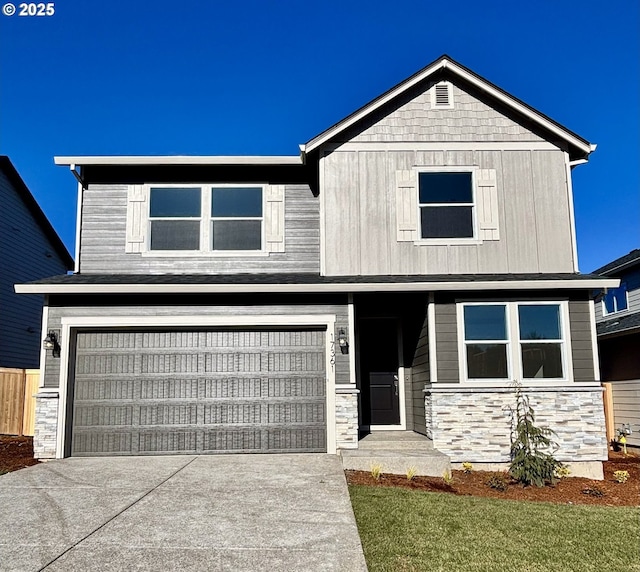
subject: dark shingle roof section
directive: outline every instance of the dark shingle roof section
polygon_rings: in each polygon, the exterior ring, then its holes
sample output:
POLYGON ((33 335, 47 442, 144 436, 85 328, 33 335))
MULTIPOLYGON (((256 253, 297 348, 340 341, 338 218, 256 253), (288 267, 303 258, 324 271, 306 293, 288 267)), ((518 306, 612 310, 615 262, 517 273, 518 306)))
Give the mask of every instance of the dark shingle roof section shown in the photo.
POLYGON ((600 338, 608 335, 640 329, 640 312, 638 313, 631 314, 610 319, 597 324, 597 334, 600 338))
POLYGON ((640 249, 635 249, 627 254, 595 270, 591 273, 598 275, 607 275, 614 272, 622 270, 640 263, 640 249))
POLYGON ((60 258, 69 270, 72 270, 74 266, 74 261, 64 244, 42 210, 10 160, 8 156, 0 155, 0 169, 11 183, 30 212, 33 218, 38 224, 60 258))
POLYGON ((137 274, 80 274, 56 276, 32 282, 28 284, 65 285, 85 285, 102 284, 106 285, 183 284, 239 284, 272 285, 307 284, 311 285, 332 284, 406 284, 417 283, 466 282, 541 281, 552 280, 576 282, 578 288, 581 281, 598 279, 602 277, 588 274, 471 274, 459 275, 391 275, 369 276, 321 276, 317 274, 296 274, 292 273, 270 274, 245 274, 165 274, 159 275, 137 274))

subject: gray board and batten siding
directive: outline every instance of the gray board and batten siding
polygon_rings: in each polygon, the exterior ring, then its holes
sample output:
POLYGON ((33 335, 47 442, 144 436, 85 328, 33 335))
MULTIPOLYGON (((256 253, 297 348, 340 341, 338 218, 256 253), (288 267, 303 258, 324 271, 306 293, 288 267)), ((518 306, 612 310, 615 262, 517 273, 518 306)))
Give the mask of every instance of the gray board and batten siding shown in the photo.
POLYGON ((16 295, 13 284, 27 282, 54 275, 65 274, 73 265, 73 261, 56 235, 54 242, 50 236, 54 231, 17 173, 6 157, 0 157, 0 285, 0 367, 29 369, 39 367, 41 343, 41 333, 43 297, 39 295, 16 295))
MULTIPOLYGON (((460 383, 456 302, 456 297, 452 295, 440 295, 436 294, 435 319, 437 366, 437 377, 438 383, 460 383)), ((595 381, 593 354, 593 345, 589 301, 586 293, 577 293, 569 296, 569 312, 573 375, 574 382, 578 383, 595 381)), ((567 294, 542 296, 535 294, 528 296, 523 292, 523 296, 512 299, 529 301, 536 300, 560 300, 567 299, 567 294)), ((486 295, 471 297, 465 296, 462 301, 509 301, 506 297, 493 296, 488 292, 486 295)))
MULTIPOLYGON (((80 242, 80 272, 87 274, 165 274, 199 274, 248 273, 320 273, 319 202, 308 185, 291 183, 284 185, 285 203, 284 232, 284 252, 272 252, 264 256, 167 256, 126 252, 128 195, 131 185, 119 183, 90 184, 83 192, 82 220, 80 242)), ((214 179, 202 184, 220 182, 214 179)))
MULTIPOLYGON (((60 329, 62 318, 107 316, 133 319, 137 316, 166 316, 168 320, 181 316, 250 316, 273 315, 277 316, 327 314, 336 316, 336 328, 348 328, 348 309, 346 296, 314 296, 312 300, 308 297, 298 295, 276 296, 254 296, 246 297, 222 296, 218 297, 189 295, 185 297, 160 297, 146 296, 142 299, 132 296, 125 301, 122 297, 102 297, 98 300, 91 297, 51 297, 48 312, 48 329, 60 329)), ((52 356, 51 352, 47 352, 44 386, 48 388, 55 388, 59 387, 60 369, 60 359, 52 356)), ((350 383, 349 356, 338 351, 335 356, 335 381, 337 385, 350 383)), ((74 341, 61 339, 62 351, 67 351, 69 343, 74 341)), ((177 328, 163 328, 167 330, 177 328)))
POLYGON ((495 108, 458 86, 453 86, 453 109, 432 109, 428 84, 414 88, 390 107, 383 108, 350 129, 320 151, 321 199, 324 205, 323 235, 335 243, 349 245, 348 249, 325 249, 326 275, 504 273, 531 272, 574 272, 571 206, 565 151, 563 144, 543 139, 526 121, 508 116, 508 110, 495 108), (496 203, 491 205, 498 229, 494 237, 479 244, 431 245, 398 239, 398 213, 402 208, 396 181, 399 173, 421 167, 471 167, 490 171, 495 180, 496 203))

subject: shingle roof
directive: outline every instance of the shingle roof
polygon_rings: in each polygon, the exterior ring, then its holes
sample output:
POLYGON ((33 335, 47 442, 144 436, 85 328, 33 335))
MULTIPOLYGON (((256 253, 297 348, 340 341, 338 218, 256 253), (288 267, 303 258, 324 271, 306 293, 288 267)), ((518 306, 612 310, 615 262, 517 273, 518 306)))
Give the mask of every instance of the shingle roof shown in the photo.
POLYGON ((597 324, 597 335, 600 337, 607 336, 616 333, 626 332, 632 330, 640 329, 640 312, 613 318, 597 324))
POLYGON ((634 249, 627 254, 593 271, 592 274, 603 275, 607 275, 613 272, 618 271, 636 264, 640 264, 640 249, 634 249))

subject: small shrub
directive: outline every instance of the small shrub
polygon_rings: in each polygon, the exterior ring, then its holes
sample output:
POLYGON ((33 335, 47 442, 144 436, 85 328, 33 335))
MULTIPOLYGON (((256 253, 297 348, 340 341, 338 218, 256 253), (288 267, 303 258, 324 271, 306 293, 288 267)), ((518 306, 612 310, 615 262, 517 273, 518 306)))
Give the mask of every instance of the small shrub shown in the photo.
POLYGON ((372 464, 370 469, 372 477, 377 481, 379 480, 383 471, 383 467, 382 465, 378 463, 379 464, 372 464))
POLYGON ((613 475, 615 480, 619 483, 626 483, 629 478, 629 472, 625 470, 618 470, 613 473, 613 475))
POLYGON ((411 481, 416 476, 417 472, 417 470, 415 466, 411 466, 407 468, 406 472, 406 476, 407 480, 411 481))
POLYGON ((449 486, 453 483, 453 478, 452 474, 449 470, 445 470, 443 473, 442 478, 445 484, 449 486))
POLYGON ((557 444, 549 438, 555 433, 547 427, 539 427, 535 425, 535 415, 528 398, 522 392, 520 384, 516 382, 515 387, 516 401, 514 415, 515 426, 512 430, 509 474, 517 481, 527 486, 532 485, 542 487, 548 484, 555 484, 559 478, 554 473, 565 465, 555 459, 552 454, 545 452, 545 449, 556 448, 557 444))
POLYGON ((604 496, 604 491, 596 485, 591 485, 582 490, 582 494, 595 497, 600 498, 604 496))
POLYGON ((508 478, 506 474, 494 474, 487 479, 486 484, 488 487, 501 492, 505 492, 508 488, 509 484, 508 478))
POLYGON ((563 465, 555 469, 554 475, 559 479, 568 478, 571 473, 571 471, 567 466, 563 465))
POLYGON ((468 462, 463 462, 462 465, 462 470, 465 471, 463 472, 468 474, 471 473, 473 471, 473 467, 472 463, 468 462))

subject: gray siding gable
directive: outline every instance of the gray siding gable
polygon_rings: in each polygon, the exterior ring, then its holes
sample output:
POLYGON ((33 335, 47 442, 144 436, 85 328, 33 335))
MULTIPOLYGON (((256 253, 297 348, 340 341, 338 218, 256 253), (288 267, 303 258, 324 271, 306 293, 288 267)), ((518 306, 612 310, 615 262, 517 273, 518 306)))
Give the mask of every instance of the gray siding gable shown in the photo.
MULTIPOLYGON (((41 220, 44 216, 31 195, 25 200, 26 187, 20 189, 15 180, 17 173, 8 171, 4 162, 0 171, 0 256, 0 367, 37 368, 39 364, 41 341, 41 329, 43 297, 35 295, 16 295, 13 284, 27 282, 58 274, 64 274, 73 262, 66 249, 60 256, 61 241, 50 239, 51 228, 47 220, 46 226, 41 220), (33 203, 40 214, 34 215, 33 203)), ((9 163, 10 171, 14 168, 9 163)))

